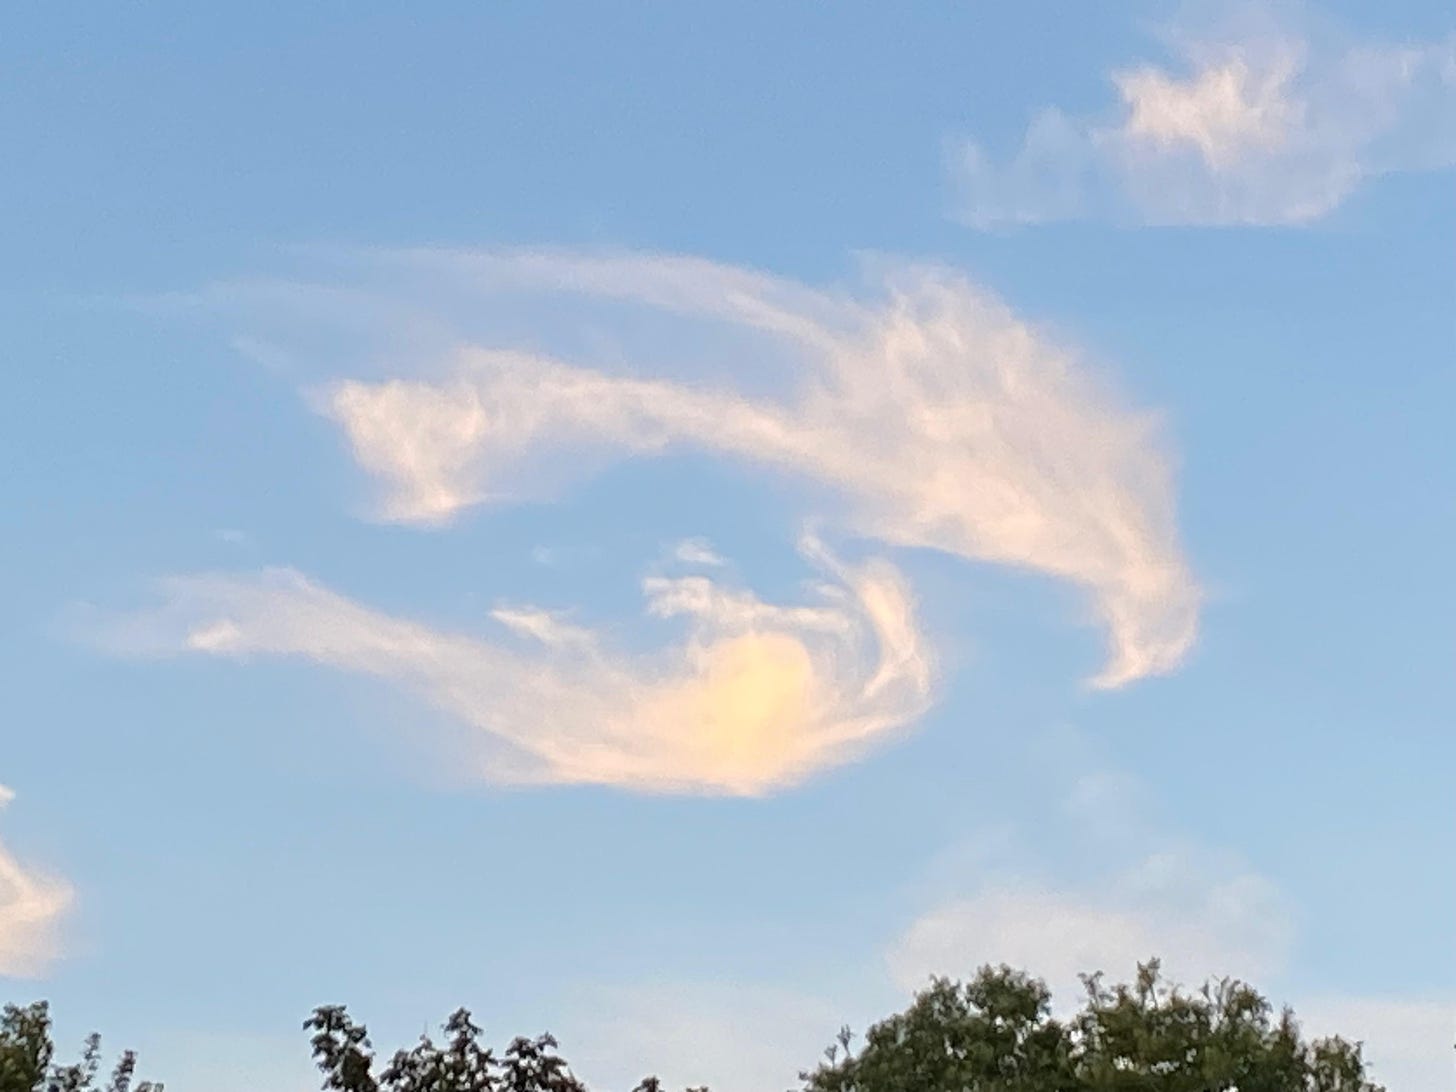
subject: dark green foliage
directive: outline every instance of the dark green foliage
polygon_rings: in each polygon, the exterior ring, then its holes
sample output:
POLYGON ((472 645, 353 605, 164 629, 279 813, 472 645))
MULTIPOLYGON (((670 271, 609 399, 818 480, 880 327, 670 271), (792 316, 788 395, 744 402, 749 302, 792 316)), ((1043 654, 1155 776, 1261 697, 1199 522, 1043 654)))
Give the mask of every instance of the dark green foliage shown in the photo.
POLYGON ((426 1034, 410 1051, 399 1050, 376 1080, 372 1074, 373 1054, 365 1027, 352 1022, 342 1005, 318 1007, 304 1028, 316 1031, 312 1041, 314 1059, 325 1076, 324 1089, 334 1092, 588 1092, 556 1051, 557 1041, 548 1034, 534 1038, 518 1037, 511 1042, 500 1059, 480 1043, 481 1030, 464 1008, 454 1013, 444 1025, 445 1041, 439 1046, 426 1034))
POLYGON ((871 1027, 858 1054, 852 1054, 847 1030, 815 1071, 802 1075, 807 1092, 1384 1092, 1367 1080, 1359 1047, 1337 1039, 1305 1042, 1288 1010, 1274 1020, 1269 1002, 1242 982, 1222 981, 1190 994, 1166 984, 1155 961, 1141 967, 1135 983, 1106 988, 1098 975, 1086 979, 1087 996, 1081 1011, 1064 1023, 1051 1017, 1049 993, 1041 982, 1008 968, 985 968, 967 984, 937 978, 908 1008, 871 1027))
POLYGON ((86 1041, 81 1060, 73 1065, 55 1065, 49 1008, 44 1001, 24 1007, 6 1005, 0 1015, 0 1092, 163 1092, 163 1085, 146 1082, 133 1086, 136 1064, 134 1053, 127 1051, 120 1058, 104 1088, 96 1083, 101 1067, 100 1037, 93 1034, 86 1041))
POLYGON ((54 1050, 50 1035, 50 1020, 46 1003, 37 1003, 24 1008, 11 1005, 6 1006, 0 1019, 0 1092, 31 1092, 42 1087, 50 1066, 54 1050))
POLYGON ((495 1060, 490 1050, 481 1047, 478 1041, 481 1029, 472 1022, 469 1012, 462 1008, 451 1015, 444 1026, 448 1042, 438 1048, 426 1034, 410 1052, 398 1051, 380 1078, 385 1089, 430 1090, 434 1092, 493 1092, 498 1086, 494 1074, 495 1060))
MULTIPOLYGON (((438 1045, 426 1034, 411 1050, 398 1050, 377 1078, 373 1075, 373 1051, 365 1026, 354 1023, 342 1006, 321 1006, 303 1026, 313 1031, 312 1054, 325 1077, 323 1088, 329 1092, 589 1092, 557 1052, 558 1042, 550 1035, 514 1038, 499 1057, 480 1043, 481 1028, 474 1023, 468 1010, 459 1009, 444 1023, 444 1041, 438 1045)), ((666 1092, 657 1078, 651 1076, 640 1083, 634 1092, 666 1092)), ((709 1092, 704 1087, 685 1092, 709 1092)))
POLYGON ((344 1006, 319 1006, 304 1025, 304 1029, 316 1032, 311 1041, 313 1055, 319 1068, 325 1075, 323 1088, 332 1092, 377 1092, 378 1086, 371 1073, 373 1056, 366 1028, 353 1023, 344 1006))
MULTIPOLYGON (((872 1026, 858 1052, 846 1027, 815 1070, 801 1074, 802 1092, 1385 1092, 1368 1079, 1360 1047, 1338 1038, 1305 1040, 1288 1009, 1276 1014, 1265 997, 1239 981, 1223 980, 1189 993, 1164 981, 1154 960, 1140 967, 1135 982, 1107 987, 1099 975, 1086 977, 1083 1006, 1064 1020, 1053 1017, 1049 992, 1041 981, 1007 967, 985 967, 967 983, 935 978, 907 1009, 872 1026)), ((516 1037, 498 1056, 481 1043, 481 1031, 464 1008, 447 1018, 439 1044, 425 1034, 412 1049, 397 1051, 377 1075, 369 1033, 340 1006, 322 1006, 304 1023, 326 1092, 588 1092, 563 1059, 552 1036, 516 1037)), ((124 1053, 102 1086, 100 1039, 88 1037, 78 1063, 56 1064, 49 1008, 40 1002, 0 1009, 0 1092, 164 1092, 161 1084, 134 1083, 136 1058, 124 1053)), ((632 1092, 667 1092, 657 1077, 646 1077, 632 1092)))
POLYGON ((533 1040, 522 1037, 515 1038, 506 1050, 502 1092, 586 1092, 586 1086, 571 1074, 568 1065, 555 1053, 558 1043, 548 1033, 533 1040))
POLYGON ((1041 982, 1006 968, 985 970, 967 985, 936 978, 905 1012, 889 1017, 868 1030, 865 1046, 856 1057, 849 1049, 851 1038, 846 1029, 817 1071, 805 1075, 806 1088, 815 1092, 876 1092, 914 1088, 919 1092, 1060 1092, 1078 1089, 1066 1028, 1049 1017, 1049 995, 1041 982))

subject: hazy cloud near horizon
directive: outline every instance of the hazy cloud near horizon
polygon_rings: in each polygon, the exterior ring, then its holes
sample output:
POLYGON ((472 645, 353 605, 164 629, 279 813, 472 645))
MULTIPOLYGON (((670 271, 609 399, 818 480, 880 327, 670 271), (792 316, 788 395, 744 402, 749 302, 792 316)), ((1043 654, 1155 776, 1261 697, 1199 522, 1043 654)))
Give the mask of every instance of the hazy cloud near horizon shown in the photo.
POLYGON ((1047 738, 1052 797, 1060 796, 1061 808, 1050 813, 1036 840, 1048 838, 1076 861, 1075 875, 1055 875, 1038 867, 1040 855, 1010 829, 972 844, 973 853, 949 853, 932 897, 885 949, 885 971, 906 995, 935 975, 968 976, 980 965, 1006 963, 1042 978, 1052 990, 1054 1012, 1072 1012, 1086 995, 1079 976, 1102 971, 1112 983, 1131 980, 1139 962, 1158 956, 1168 979, 1194 989, 1211 978, 1235 977, 1253 984, 1277 1006, 1291 1003, 1309 1035, 1339 1035, 1364 1042, 1373 1079, 1401 1092, 1445 1092, 1456 1016, 1456 994, 1423 997, 1322 993, 1290 988, 1289 976, 1304 941, 1304 909, 1275 881, 1238 855, 1170 831, 1140 779, 1107 763, 1092 739, 1072 729, 1047 738))

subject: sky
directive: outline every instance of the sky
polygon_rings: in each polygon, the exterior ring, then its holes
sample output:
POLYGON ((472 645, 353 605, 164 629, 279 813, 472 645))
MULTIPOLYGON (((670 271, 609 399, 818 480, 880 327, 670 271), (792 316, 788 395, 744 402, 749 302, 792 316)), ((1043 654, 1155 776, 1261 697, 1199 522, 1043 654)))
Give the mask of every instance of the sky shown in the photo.
POLYGON ((6 1000, 51 999, 63 1044, 95 1028, 178 1091, 316 1088, 299 1025, 315 1004, 346 1003, 389 1051, 463 1003, 495 1040, 550 1029, 592 1087, 624 1092, 644 1073, 730 1092, 786 1088, 837 1032, 900 1008, 927 978, 1006 961, 1043 976, 1068 1006, 1084 970, 1124 977, 1153 954, 1182 982, 1238 974, 1298 1011, 1308 1031, 1362 1038, 1375 1076, 1401 1092, 1449 1090, 1456 1025, 1456 654, 1451 411, 1456 401, 1456 21, 1444 3, 1065 5, 724 4, 15 6, 0 37, 0 320, 8 394, 0 403, 6 711, 0 742, 0 986, 6 1000))

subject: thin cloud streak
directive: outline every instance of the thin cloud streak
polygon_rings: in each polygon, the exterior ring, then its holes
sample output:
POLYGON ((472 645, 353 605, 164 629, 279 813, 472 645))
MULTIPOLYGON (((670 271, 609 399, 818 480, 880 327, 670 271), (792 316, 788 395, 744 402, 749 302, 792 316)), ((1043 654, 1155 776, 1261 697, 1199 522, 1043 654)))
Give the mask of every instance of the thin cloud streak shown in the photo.
POLYGON ((499 608, 493 615, 518 643, 445 632, 371 610, 286 569, 251 576, 207 575, 167 579, 160 608, 95 623, 91 637, 114 651, 141 655, 298 656, 341 670, 390 680, 477 731, 476 773, 485 781, 521 784, 604 784, 644 791, 752 795, 799 782, 818 771, 850 760, 922 715, 931 698, 932 666, 915 623, 910 594, 898 572, 885 562, 843 565, 813 542, 805 548, 830 576, 836 593, 816 605, 783 607, 698 577, 649 579, 643 587, 650 615, 686 621, 685 642, 655 654, 634 655, 607 648, 596 633, 534 608, 499 608))
POLYGON ((406 295, 419 279, 481 304, 506 291, 546 299, 550 324, 570 325, 574 307, 592 306, 593 321, 612 323, 615 304, 691 319, 700 356, 681 360, 684 379, 567 362, 541 352, 486 345, 464 334, 456 350, 385 380, 340 379, 314 392, 315 404, 344 431, 356 461, 383 485, 382 518, 425 525, 444 524, 470 506, 518 499, 554 489, 615 458, 697 449, 804 480, 835 496, 852 531, 895 545, 933 548, 971 559, 1038 571, 1086 588, 1110 639, 1109 662, 1094 682, 1110 687, 1175 669, 1195 640, 1200 595, 1177 542, 1170 472, 1149 417, 1128 411, 1089 377, 1074 356, 1016 318, 1005 305, 952 271, 924 266, 885 268, 882 288, 866 301, 687 257, 413 251, 372 256, 372 270, 396 277, 406 295), (751 331, 782 366, 776 394, 744 394, 733 371, 706 362, 725 325, 751 331))
POLYGON ((721 567, 726 563, 707 540, 700 538, 682 540, 673 547, 672 558, 683 564, 708 567, 721 567))
POLYGON ((1179 69, 1144 63, 1110 73, 1120 104, 1109 118, 1074 118, 1051 106, 1032 120, 1018 153, 998 163, 974 139, 955 142, 950 154, 956 218, 979 230, 1068 219, 1095 218, 1154 224, 1300 225, 1330 214, 1371 178, 1398 172, 1456 167, 1456 37, 1419 44, 1364 43, 1305 17, 1293 6, 1224 7, 1214 21, 1175 23, 1164 32, 1179 69))
MULTIPOLYGON (((71 888, 62 881, 27 868, 0 841, 0 976, 33 977, 42 973, 60 955, 58 925, 73 900, 71 888)), ((14 793, 7 787, 0 784, 0 809, 13 801, 14 793)))

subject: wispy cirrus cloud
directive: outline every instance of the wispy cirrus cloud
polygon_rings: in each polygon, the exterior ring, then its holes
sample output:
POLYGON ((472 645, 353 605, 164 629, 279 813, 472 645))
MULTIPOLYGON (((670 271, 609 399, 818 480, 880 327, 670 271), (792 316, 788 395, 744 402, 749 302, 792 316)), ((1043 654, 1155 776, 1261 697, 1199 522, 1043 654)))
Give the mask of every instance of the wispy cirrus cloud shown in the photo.
POLYGON ((933 670, 915 621, 910 593, 899 573, 885 562, 844 565, 811 539, 804 548, 826 575, 814 602, 784 607, 700 576, 654 576, 643 583, 651 616, 686 622, 684 642, 654 653, 635 654, 610 647, 598 634, 535 607, 498 607, 492 617, 508 632, 499 639, 448 632, 372 610, 289 570, 173 578, 162 583, 163 604, 132 615, 90 620, 90 636, 116 652, 145 655, 290 656, 396 683, 474 730, 477 776, 498 783, 605 784, 647 791, 754 794, 793 783, 857 756, 918 717, 929 703, 933 670))
POLYGON ((1106 116, 1077 118, 1051 106, 1034 118, 1017 153, 999 163, 975 140, 954 141, 950 158, 956 218, 982 229, 1069 219, 1096 218, 1156 224, 1304 224, 1330 213, 1366 182, 1385 174, 1456 167, 1456 36, 1424 43, 1373 43, 1360 41, 1290 5, 1224 6, 1166 27, 1164 35, 1177 67, 1140 62, 1109 74, 1119 104, 1106 116))
MULTIPOLYGON (((278 368, 307 358, 324 377, 302 384, 306 398, 340 428, 356 461, 381 485, 380 519, 441 528, 471 507, 551 494, 611 460, 695 449, 803 483, 806 522, 898 546, 924 547, 1049 575, 1083 588, 1108 634, 1109 660, 1095 682, 1110 687, 1176 668, 1195 638, 1200 596, 1177 541, 1170 471, 1150 415, 1129 411, 1079 359, 961 276, 937 266, 880 264, 867 291, 827 290, 699 259, 628 253, 414 251, 310 254, 325 268, 312 279, 221 285, 186 301, 240 312, 266 333, 245 340, 278 368)), ((825 576, 804 605, 779 606, 705 574, 646 580, 647 614, 686 621, 687 640, 657 653, 628 653, 566 618, 520 603, 497 606, 498 637, 449 633, 369 609, 294 571, 182 577, 164 582, 162 607, 102 626, 102 641, 123 652, 293 656, 397 683, 476 730, 481 777, 500 782, 602 783, 651 791, 755 793, 787 785, 854 757, 919 717, 929 705, 933 672, 904 578, 885 561, 846 567, 813 537, 805 551, 825 576)), ((671 550, 671 562, 721 570, 725 563, 705 541, 687 540, 671 550)))
MULTIPOLYGON (((58 925, 73 899, 71 888, 63 881, 25 867, 0 841, 0 976, 30 977, 41 973, 59 954, 58 925)), ((14 793, 7 787, 0 784, 0 809, 13 801, 14 793)))
MULTIPOLYGON (((379 514, 383 519, 438 527, 471 507, 558 491, 611 460, 694 449, 803 482, 817 492, 809 515, 892 545, 924 547, 1049 575, 1085 589, 1111 645, 1099 685, 1114 686, 1174 669, 1195 640, 1200 596, 1177 539, 1171 474, 1151 416, 1127 410, 1071 351, 1022 321, 992 295, 943 267, 884 264, 868 292, 830 291, 698 259, 636 254, 413 251, 356 255, 333 278, 315 327, 299 335, 309 316, 294 316, 290 333, 317 347, 348 312, 337 302, 355 290, 362 322, 401 312, 430 337, 396 343, 366 366, 316 384, 309 397, 342 430, 356 461, 383 486, 379 514), (656 321, 670 333, 645 349, 641 331, 656 321), (563 330, 586 332, 568 347, 552 352, 563 330), (392 300, 387 308, 367 305, 375 294, 392 300)), ((258 309, 305 306, 313 294, 294 281, 288 293, 246 287, 258 309)), ((345 328, 337 340, 353 346, 357 334, 345 328)))

